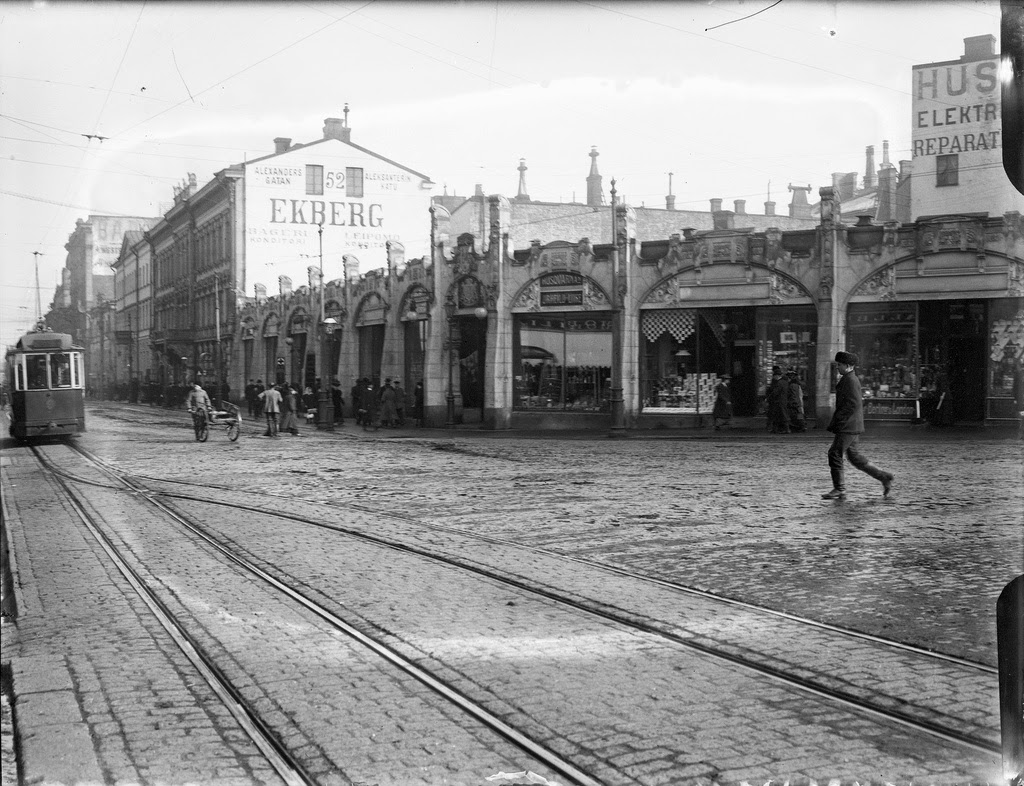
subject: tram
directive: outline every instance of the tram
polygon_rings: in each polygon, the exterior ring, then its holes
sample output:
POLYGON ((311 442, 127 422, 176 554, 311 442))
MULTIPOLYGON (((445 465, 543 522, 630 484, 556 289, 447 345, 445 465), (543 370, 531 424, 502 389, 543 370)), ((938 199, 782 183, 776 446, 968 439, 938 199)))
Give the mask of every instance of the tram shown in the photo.
POLYGON ((84 349, 75 345, 71 335, 53 332, 40 320, 32 331, 22 336, 14 347, 8 349, 5 359, 6 381, 8 385, 11 415, 10 436, 21 440, 40 437, 68 437, 86 431, 84 408, 85 383, 83 363, 84 349))

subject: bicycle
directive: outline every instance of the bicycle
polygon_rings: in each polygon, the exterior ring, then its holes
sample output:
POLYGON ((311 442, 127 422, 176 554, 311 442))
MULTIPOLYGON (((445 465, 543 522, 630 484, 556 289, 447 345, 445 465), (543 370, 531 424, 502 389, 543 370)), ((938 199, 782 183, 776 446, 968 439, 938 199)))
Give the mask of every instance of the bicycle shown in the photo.
POLYGON ((231 442, 236 441, 240 434, 240 411, 238 407, 228 402, 222 402, 222 410, 190 409, 192 415, 196 441, 201 442, 207 442, 210 427, 225 427, 228 438, 231 442))

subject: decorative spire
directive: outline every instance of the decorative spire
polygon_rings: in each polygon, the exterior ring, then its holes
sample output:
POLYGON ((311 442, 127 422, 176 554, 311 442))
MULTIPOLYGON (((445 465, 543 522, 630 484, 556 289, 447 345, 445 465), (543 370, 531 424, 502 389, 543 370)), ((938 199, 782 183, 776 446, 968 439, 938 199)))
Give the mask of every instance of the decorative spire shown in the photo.
POLYGON ((521 158, 518 168, 519 174, 519 181, 518 192, 516 198, 517 201, 530 201, 526 186, 526 178, 525 174, 527 170, 527 166, 525 164, 525 159, 521 158))
POLYGON ((601 176, 598 171, 597 162, 598 153, 595 145, 589 154, 592 160, 589 176, 587 178, 587 206, 596 207, 604 203, 603 197, 602 180, 601 176))

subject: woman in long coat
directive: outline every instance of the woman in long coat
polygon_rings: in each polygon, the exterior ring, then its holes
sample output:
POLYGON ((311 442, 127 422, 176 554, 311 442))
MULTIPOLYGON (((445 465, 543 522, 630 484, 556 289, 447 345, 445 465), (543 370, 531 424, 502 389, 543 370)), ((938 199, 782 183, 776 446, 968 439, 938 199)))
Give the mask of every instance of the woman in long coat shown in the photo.
POLYGON ((297 421, 295 416, 296 406, 296 398, 295 391, 290 384, 285 383, 281 386, 282 402, 281 408, 282 412, 280 430, 294 435, 298 435, 297 421))

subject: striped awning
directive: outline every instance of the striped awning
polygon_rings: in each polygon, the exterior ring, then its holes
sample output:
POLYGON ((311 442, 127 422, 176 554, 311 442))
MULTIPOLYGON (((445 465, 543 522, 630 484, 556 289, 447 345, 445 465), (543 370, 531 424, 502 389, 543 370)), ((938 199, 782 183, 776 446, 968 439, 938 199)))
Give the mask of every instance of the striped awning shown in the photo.
POLYGON ((695 332, 697 310, 687 309, 672 309, 670 310, 648 310, 642 312, 641 328, 643 335, 650 341, 654 343, 663 332, 669 332, 678 342, 682 342, 695 332))

